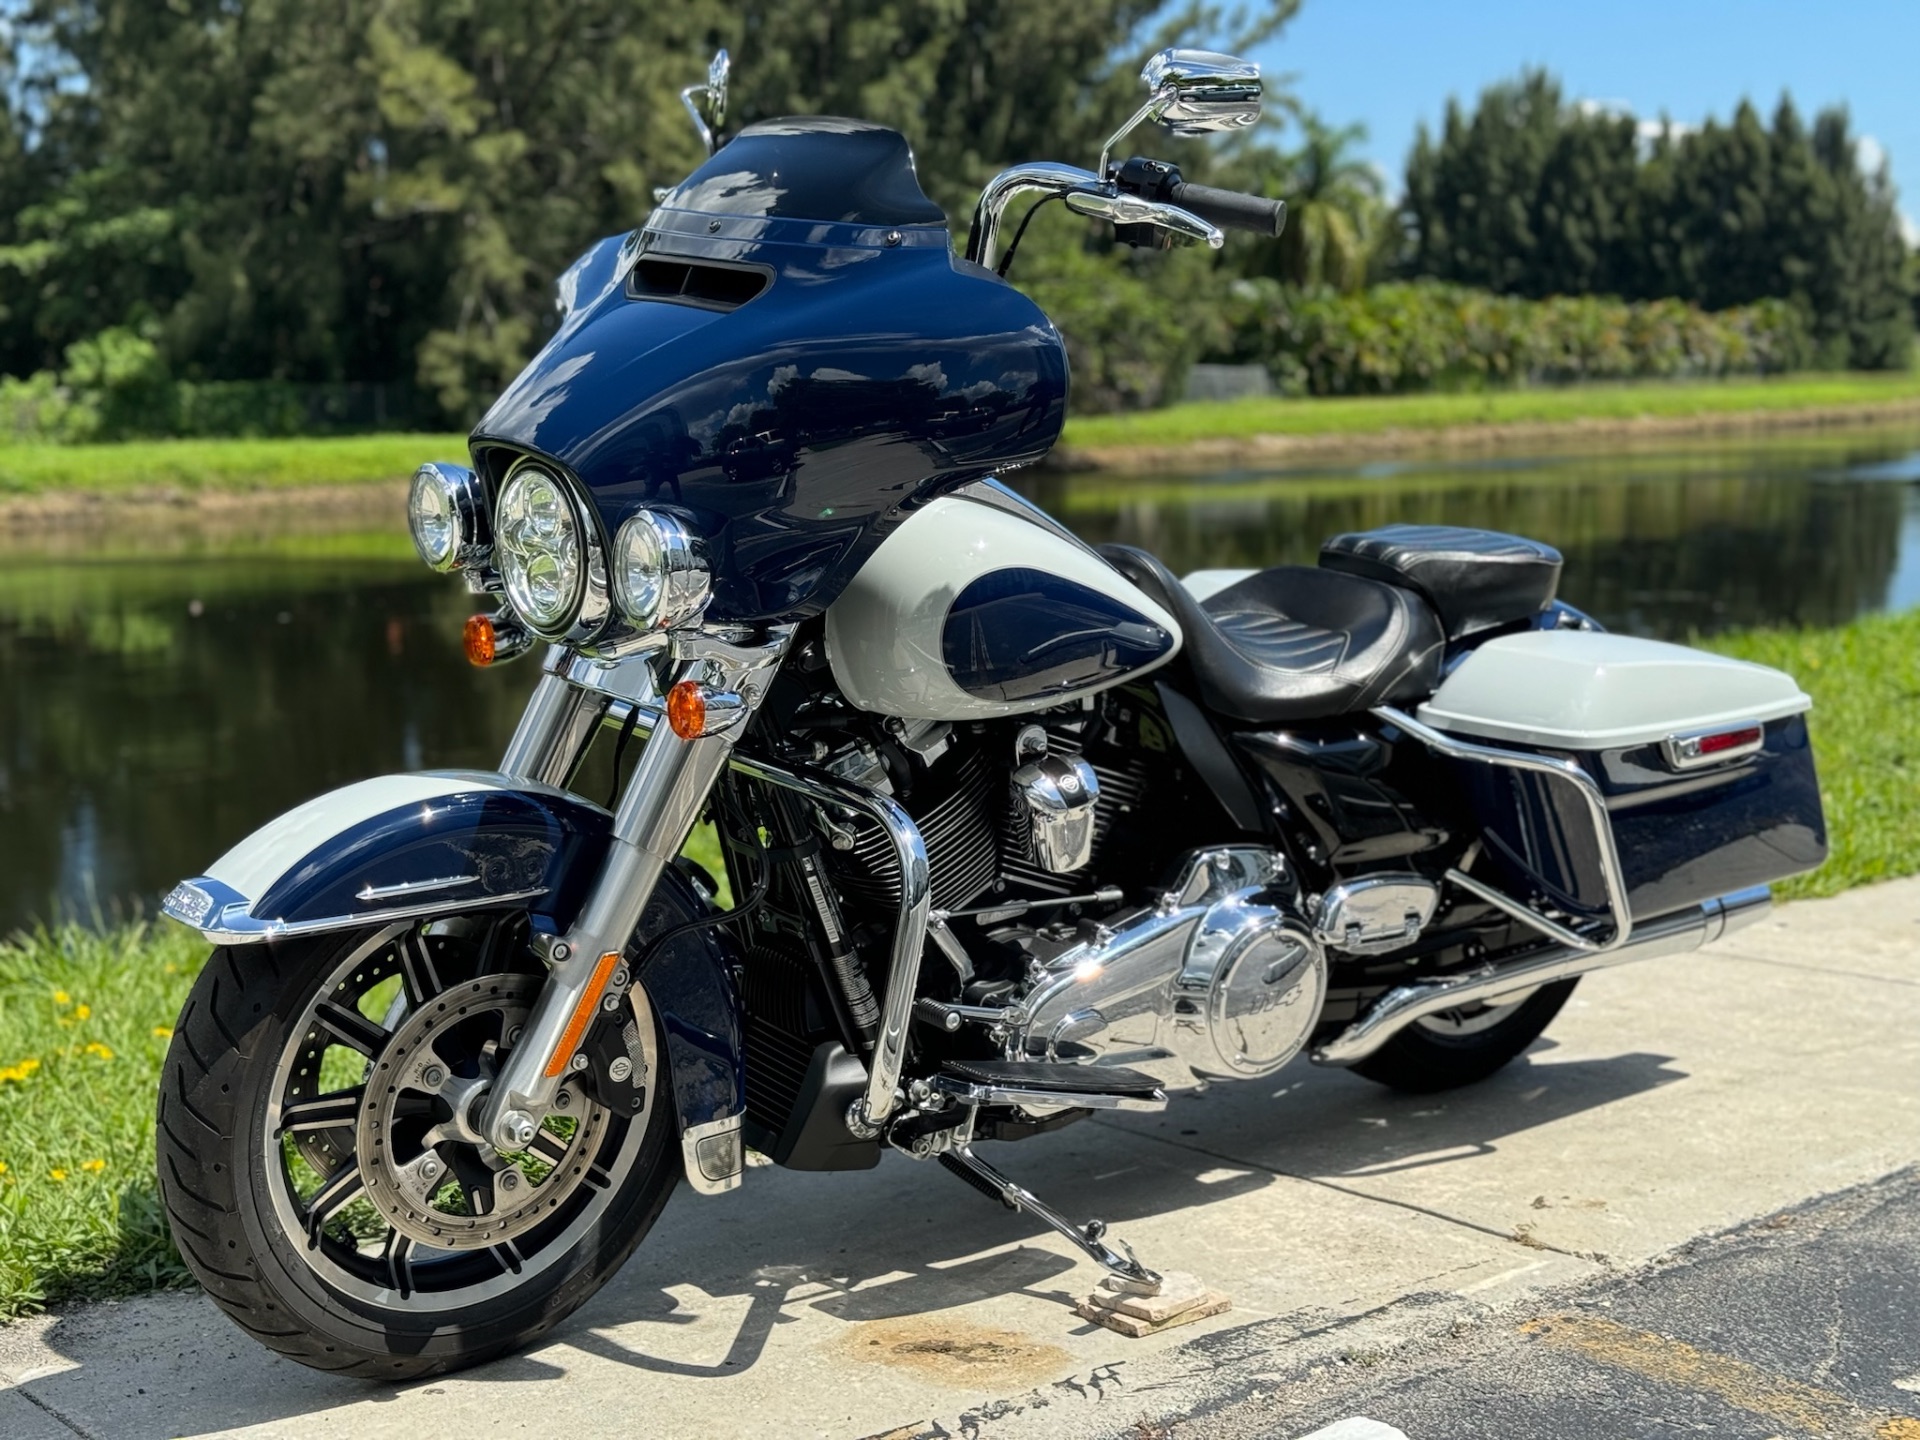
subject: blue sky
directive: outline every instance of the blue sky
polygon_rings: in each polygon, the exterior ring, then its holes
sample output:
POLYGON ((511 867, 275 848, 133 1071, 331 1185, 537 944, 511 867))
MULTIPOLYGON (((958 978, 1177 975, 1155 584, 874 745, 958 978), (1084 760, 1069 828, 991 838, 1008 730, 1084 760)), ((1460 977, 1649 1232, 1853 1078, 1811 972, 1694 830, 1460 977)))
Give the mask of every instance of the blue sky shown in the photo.
POLYGON ((1790 91, 1805 116, 1836 101, 1848 104, 1857 134, 1872 137, 1891 158, 1904 214, 1920 221, 1920 0, 1592 0, 1578 5, 1542 0, 1308 0, 1280 37, 1256 53, 1268 73, 1293 72, 1301 98, 1330 122, 1363 121, 1370 132, 1364 152, 1386 172, 1395 193, 1418 121, 1437 129, 1449 94, 1469 105, 1484 85, 1515 75, 1525 65, 1544 65, 1560 77, 1570 98, 1622 104, 1644 118, 1666 113, 1685 124, 1728 115, 1744 94, 1769 112, 1783 89, 1790 91))

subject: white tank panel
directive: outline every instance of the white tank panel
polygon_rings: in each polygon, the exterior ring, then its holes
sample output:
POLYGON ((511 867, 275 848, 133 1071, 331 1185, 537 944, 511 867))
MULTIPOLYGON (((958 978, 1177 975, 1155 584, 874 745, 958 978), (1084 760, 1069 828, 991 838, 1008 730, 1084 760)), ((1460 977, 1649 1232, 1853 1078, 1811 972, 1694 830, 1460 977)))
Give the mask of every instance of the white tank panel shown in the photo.
MULTIPOLYGON (((862 710, 903 718, 960 721, 1016 714, 1057 706, 1131 679, 1172 659, 1182 642, 1177 620, 1091 550, 1002 508, 949 495, 930 502, 888 536, 826 613, 826 647, 834 679, 847 699, 862 710), (997 575, 1013 592, 1027 586, 1030 597, 1013 596, 1002 609, 982 608, 979 623, 989 643, 1000 643, 996 618, 1030 623, 1050 590, 1061 595, 1057 633, 1040 635, 1021 662, 1028 676, 997 687, 976 683, 964 688, 949 667, 951 614, 964 595, 969 607, 995 588, 997 575), (1023 698, 993 698, 1035 685, 1043 691, 1023 698)), ((1004 653, 982 662, 980 673, 1005 674, 1004 653)))

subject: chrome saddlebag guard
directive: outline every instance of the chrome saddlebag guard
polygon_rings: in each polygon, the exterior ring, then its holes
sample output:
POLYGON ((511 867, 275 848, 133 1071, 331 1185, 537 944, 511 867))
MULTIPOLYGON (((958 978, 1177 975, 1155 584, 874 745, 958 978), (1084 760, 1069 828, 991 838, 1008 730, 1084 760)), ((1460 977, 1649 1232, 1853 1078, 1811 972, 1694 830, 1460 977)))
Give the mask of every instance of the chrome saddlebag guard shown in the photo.
POLYGON ((1626 923, 1666 915, 1815 868, 1827 855, 1827 834, 1805 713, 1812 703, 1789 676, 1767 668, 1663 642, 1593 632, 1542 631, 1490 640, 1460 663, 1407 729, 1454 758, 1481 828, 1490 867, 1507 895, 1537 895, 1567 915, 1626 923))
MULTIPOLYGON (((564 933, 600 871, 610 840, 611 814, 568 792, 490 771, 446 771, 395 775, 362 781, 314 798, 264 826, 228 851, 202 876, 183 881, 164 899, 162 912, 216 944, 238 947, 464 911, 523 906, 554 933, 564 933)), ((690 1182, 708 1192, 733 1188, 743 1166, 739 1133, 745 1106, 744 1051, 732 945, 715 926, 680 936, 651 956, 637 978, 662 1022, 690 1182)), ((643 940, 697 917, 710 908, 686 877, 671 867, 661 877, 636 932, 643 940)))

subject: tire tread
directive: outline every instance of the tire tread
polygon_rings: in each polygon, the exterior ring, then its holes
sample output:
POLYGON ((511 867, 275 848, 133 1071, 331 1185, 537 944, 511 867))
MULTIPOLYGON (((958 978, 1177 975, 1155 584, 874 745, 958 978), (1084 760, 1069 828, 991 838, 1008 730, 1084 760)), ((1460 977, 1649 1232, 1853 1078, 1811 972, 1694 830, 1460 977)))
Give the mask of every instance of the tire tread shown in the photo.
POLYGON ((444 1373, 502 1355, 529 1342, 587 1299, 625 1261, 656 1220, 677 1180, 677 1148, 669 1145, 620 1220, 620 1238, 592 1253, 592 1263, 562 1278, 542 1305, 520 1300, 458 1342, 418 1354, 376 1350, 339 1332, 342 1326, 368 1335, 370 1327, 276 1281, 278 1263, 262 1263, 242 1208, 252 1202, 244 1081, 253 1057, 275 1054, 288 1035, 288 1007, 312 997, 299 990, 329 958, 327 946, 250 946, 246 965, 226 947, 215 951, 182 1010, 167 1054, 157 1110, 156 1169, 163 1207, 181 1255, 213 1300, 238 1326, 272 1351, 314 1369, 371 1380, 398 1381, 444 1373))

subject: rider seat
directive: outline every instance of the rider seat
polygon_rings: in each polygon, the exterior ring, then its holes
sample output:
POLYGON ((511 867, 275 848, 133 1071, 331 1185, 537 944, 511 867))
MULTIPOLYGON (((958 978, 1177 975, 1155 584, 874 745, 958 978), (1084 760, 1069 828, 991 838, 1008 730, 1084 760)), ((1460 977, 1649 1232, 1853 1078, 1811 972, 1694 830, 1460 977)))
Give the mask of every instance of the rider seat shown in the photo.
POLYGON ((1554 600, 1563 559, 1555 548, 1523 537, 1480 529, 1435 525, 1395 524, 1364 532, 1344 534, 1324 542, 1319 561, 1323 568, 1414 589, 1435 609, 1450 641, 1531 618, 1554 600))
POLYGON ((1438 683, 1444 643, 1440 624, 1427 604, 1411 590, 1326 568, 1283 566, 1260 571, 1200 602, 1154 556, 1131 546, 1105 545, 1099 553, 1176 618, 1184 634, 1184 654, 1206 706, 1219 715, 1254 723, 1289 723, 1361 711, 1380 704, 1426 698, 1438 683))

